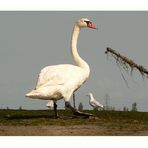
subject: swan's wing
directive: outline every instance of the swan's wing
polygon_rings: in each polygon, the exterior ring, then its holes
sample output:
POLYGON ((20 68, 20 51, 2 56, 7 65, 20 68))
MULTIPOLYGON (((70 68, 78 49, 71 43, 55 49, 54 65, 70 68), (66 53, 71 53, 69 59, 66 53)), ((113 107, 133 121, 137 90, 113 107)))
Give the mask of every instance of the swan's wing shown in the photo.
POLYGON ((44 68, 43 68, 40 73, 38 77, 37 84, 36 83, 36 88, 46 85, 60 85, 64 83, 64 80, 61 73, 63 72, 60 72, 59 74, 59 70, 58 66, 56 69, 56 66, 49 66, 44 68))
POLYGON ((74 81, 77 79, 78 74, 80 70, 75 66, 67 64, 63 64, 65 65, 61 65, 49 66, 42 69, 39 75, 36 86, 36 89, 42 86, 51 85, 63 85, 69 81, 73 82, 74 81))

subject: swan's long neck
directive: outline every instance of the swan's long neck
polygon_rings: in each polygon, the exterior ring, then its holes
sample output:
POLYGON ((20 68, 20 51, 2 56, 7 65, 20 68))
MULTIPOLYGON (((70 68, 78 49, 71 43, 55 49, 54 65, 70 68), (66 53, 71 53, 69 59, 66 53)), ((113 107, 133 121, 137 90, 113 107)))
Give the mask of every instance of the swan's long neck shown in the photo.
POLYGON ((77 50, 77 42, 80 30, 80 27, 76 24, 74 27, 72 35, 71 44, 71 51, 75 64, 80 67, 84 69, 88 72, 88 76, 89 75, 90 69, 89 70, 89 65, 81 58, 77 50))

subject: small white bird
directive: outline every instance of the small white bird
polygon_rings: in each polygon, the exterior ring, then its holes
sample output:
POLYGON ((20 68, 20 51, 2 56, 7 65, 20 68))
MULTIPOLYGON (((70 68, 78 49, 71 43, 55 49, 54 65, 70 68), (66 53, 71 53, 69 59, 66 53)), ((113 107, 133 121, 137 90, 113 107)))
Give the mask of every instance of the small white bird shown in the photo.
POLYGON ((89 103, 94 109, 98 109, 100 106, 100 108, 104 108, 104 107, 101 103, 96 100, 94 99, 96 98, 94 98, 92 93, 88 93, 87 97, 88 95, 90 99, 89 98, 89 103))
POLYGON ((50 109, 52 109, 54 106, 54 101, 53 100, 49 100, 49 102, 45 105, 50 109))

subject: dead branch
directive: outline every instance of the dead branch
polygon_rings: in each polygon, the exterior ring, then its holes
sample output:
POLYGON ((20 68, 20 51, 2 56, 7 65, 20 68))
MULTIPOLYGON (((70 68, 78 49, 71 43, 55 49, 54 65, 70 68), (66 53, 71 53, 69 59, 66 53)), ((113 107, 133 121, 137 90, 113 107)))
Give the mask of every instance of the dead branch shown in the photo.
POLYGON ((123 66, 124 69, 128 70, 128 67, 130 67, 131 71, 132 74, 133 69, 137 69, 140 73, 142 76, 147 76, 148 78, 148 70, 141 65, 136 64, 134 61, 124 56, 117 52, 113 49, 108 47, 105 52, 106 54, 111 53, 112 55, 116 60, 116 62, 122 66, 123 66))

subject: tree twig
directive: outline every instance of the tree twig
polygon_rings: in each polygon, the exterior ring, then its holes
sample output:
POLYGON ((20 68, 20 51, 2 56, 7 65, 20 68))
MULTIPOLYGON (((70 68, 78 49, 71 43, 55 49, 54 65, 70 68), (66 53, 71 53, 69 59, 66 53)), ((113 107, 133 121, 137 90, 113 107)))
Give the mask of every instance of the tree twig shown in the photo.
POLYGON ((131 71, 132 74, 133 69, 137 69, 140 73, 142 76, 147 76, 148 79, 148 70, 141 65, 136 64, 134 61, 124 56, 117 52, 115 52, 117 51, 113 49, 108 47, 105 52, 106 54, 111 53, 112 55, 116 60, 116 62, 120 62, 120 65, 123 66, 124 69, 127 70, 128 70, 128 67, 130 67, 131 71))

